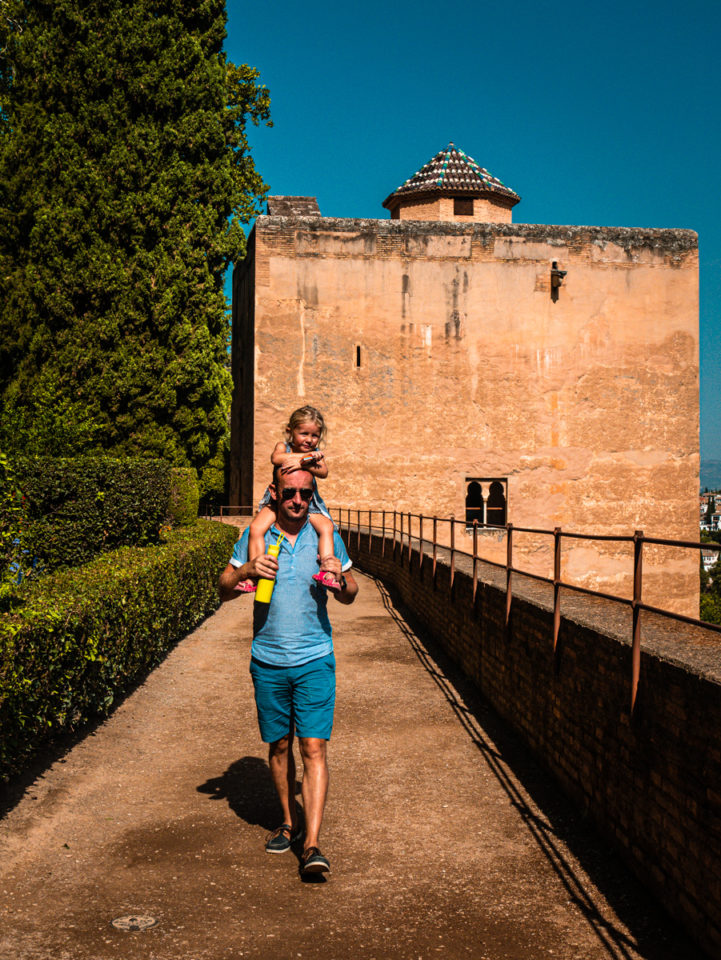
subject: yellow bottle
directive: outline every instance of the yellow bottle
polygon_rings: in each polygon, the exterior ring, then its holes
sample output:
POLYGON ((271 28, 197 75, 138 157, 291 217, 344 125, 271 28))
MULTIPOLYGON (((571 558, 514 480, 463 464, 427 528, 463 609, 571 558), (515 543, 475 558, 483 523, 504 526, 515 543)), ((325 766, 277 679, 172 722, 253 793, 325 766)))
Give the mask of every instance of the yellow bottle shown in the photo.
MULTIPOLYGON (((255 596, 255 601, 261 603, 270 603, 275 582, 275 579, 260 578, 258 581, 255 596)), ((279 554, 282 541, 285 537, 282 533, 276 542, 268 545, 266 554, 277 558, 279 554)))

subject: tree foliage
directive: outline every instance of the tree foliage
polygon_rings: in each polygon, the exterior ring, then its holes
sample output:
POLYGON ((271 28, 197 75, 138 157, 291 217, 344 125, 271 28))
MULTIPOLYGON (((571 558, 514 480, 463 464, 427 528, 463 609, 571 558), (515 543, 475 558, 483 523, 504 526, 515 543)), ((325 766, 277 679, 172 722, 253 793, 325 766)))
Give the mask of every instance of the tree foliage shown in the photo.
POLYGON ((241 224, 259 212, 258 203, 267 190, 251 159, 246 136, 246 123, 269 122, 269 96, 252 67, 230 64, 222 51, 225 29, 225 0, 0 0, 0 273, 0 445, 9 450, 65 456, 103 450, 115 456, 158 455, 177 465, 197 468, 203 494, 222 488, 231 383, 224 365, 229 327, 222 280, 227 266, 243 254, 245 239, 241 224))
MULTIPOLYGON (((721 554, 715 565, 711 568, 710 572, 706 570, 700 556, 700 619, 721 625, 721 554)), ((721 531, 706 531, 702 530, 700 536, 702 543, 721 543, 721 531)))

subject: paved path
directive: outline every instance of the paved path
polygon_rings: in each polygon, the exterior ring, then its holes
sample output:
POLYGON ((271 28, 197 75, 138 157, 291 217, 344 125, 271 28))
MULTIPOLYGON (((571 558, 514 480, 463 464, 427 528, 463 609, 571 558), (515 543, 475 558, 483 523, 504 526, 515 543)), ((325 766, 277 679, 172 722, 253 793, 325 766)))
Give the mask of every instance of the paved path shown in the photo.
POLYGON ((257 733, 248 668, 251 605, 245 597, 226 605, 172 651, 165 662, 106 721, 33 783, 0 824, 0 957, 15 960, 194 960, 360 958, 511 960, 625 958, 690 960, 700 955, 650 902, 583 821, 563 801, 519 745, 442 661, 434 661, 379 585, 361 576, 361 595, 353 608, 332 604, 339 671, 339 702, 331 748, 331 790, 321 845, 333 864, 330 880, 301 883, 295 853, 271 857, 263 851, 264 835, 279 822, 263 748, 257 733), (155 917, 158 925, 140 932, 115 930, 110 921, 126 915, 155 917))

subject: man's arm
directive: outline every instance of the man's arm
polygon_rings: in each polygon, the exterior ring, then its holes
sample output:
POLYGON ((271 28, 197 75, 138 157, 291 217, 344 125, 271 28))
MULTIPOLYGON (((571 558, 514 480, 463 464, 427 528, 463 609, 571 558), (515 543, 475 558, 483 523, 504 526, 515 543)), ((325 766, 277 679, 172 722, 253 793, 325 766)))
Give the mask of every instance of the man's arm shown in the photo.
POLYGON ((334 593, 335 599, 339 602, 348 605, 353 603, 358 592, 358 585, 349 569, 345 574, 341 573, 340 578, 341 585, 345 582, 345 587, 340 591, 334 593))
POLYGON ((262 578, 274 579, 277 573, 278 567, 278 560, 266 553, 258 557, 248 561, 240 566, 235 566, 229 563, 220 576, 218 586, 221 602, 232 600, 242 595, 235 587, 241 580, 262 578))

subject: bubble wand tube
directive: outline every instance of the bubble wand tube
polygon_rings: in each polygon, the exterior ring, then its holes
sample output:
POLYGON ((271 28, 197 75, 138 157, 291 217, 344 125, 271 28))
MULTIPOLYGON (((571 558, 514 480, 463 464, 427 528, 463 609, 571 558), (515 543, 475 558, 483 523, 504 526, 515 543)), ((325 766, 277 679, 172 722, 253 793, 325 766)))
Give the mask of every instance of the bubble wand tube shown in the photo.
MULTIPOLYGON (((261 603, 270 603, 275 582, 275 579, 260 578, 257 583, 255 601, 261 603)), ((284 538, 284 534, 281 534, 275 543, 269 544, 265 554, 278 559, 281 544, 284 538)))

